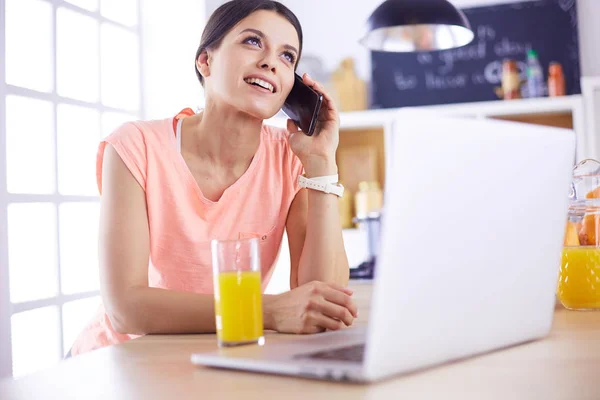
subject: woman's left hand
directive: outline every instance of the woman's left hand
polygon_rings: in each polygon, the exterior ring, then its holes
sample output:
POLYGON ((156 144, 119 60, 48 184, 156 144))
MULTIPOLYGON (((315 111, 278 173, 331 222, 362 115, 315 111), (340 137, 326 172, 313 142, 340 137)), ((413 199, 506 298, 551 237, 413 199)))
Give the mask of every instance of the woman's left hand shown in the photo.
POLYGON ((307 177, 312 177, 337 174, 337 169, 335 155, 339 142, 339 118, 338 111, 331 97, 325 90, 322 85, 317 82, 307 74, 304 74, 303 81, 315 90, 323 95, 323 100, 314 133, 312 136, 305 135, 290 118, 287 122, 287 128, 291 135, 289 139, 291 149, 301 161, 304 167, 307 177))

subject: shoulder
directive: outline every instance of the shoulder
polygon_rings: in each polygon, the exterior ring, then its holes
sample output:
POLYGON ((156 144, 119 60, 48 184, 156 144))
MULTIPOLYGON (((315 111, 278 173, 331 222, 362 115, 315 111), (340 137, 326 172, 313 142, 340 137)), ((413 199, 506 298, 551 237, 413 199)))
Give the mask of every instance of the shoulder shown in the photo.
POLYGON ((287 129, 263 124, 262 131, 263 139, 274 142, 279 142, 288 143, 288 141, 290 134, 287 129))
POLYGON ((268 125, 263 125, 262 130, 262 139, 263 145, 269 153, 278 158, 289 159, 295 157, 291 149, 289 142, 290 133, 287 129, 268 125))
POLYGON ((262 131, 263 141, 271 158, 280 166, 286 168, 291 175, 294 181, 298 178, 296 177, 303 172, 303 168, 301 162, 291 149, 289 142, 290 133, 287 129, 268 125, 263 125, 262 131))
POLYGON ((263 125, 262 130, 262 140, 267 148, 268 148, 272 151, 280 152, 284 157, 295 157, 295 155, 291 149, 289 140, 291 135, 289 131, 285 128, 269 125, 263 125))
POLYGON ((162 144, 174 139, 174 132, 172 128, 172 118, 157 120, 134 120, 126 122, 117 127, 105 140, 110 143, 139 144, 151 145, 154 143, 162 144))

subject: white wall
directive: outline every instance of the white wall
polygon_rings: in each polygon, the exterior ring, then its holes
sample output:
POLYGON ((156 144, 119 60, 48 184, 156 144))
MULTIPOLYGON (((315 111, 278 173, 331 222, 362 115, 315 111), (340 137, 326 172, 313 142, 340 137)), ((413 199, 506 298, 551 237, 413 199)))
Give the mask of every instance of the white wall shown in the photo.
MULTIPOLYGON (((357 43, 360 36, 360 30, 369 14, 376 8, 379 2, 371 0, 279 0, 296 14, 302 25, 304 36, 304 43, 303 56, 315 55, 321 58, 327 71, 335 69, 341 59, 350 56, 357 58, 358 73, 366 79, 370 74, 370 62, 369 51, 357 43), (341 16, 339 10, 344 10, 341 16)), ((208 17, 219 5, 226 2, 219 0, 206 0, 208 17)))
MULTIPOLYGON (((314 54, 322 58, 326 69, 330 71, 336 68, 341 59, 350 56, 355 57, 357 64, 357 71, 363 79, 370 79, 370 59, 369 52, 360 46, 357 42, 361 35, 365 22, 372 11, 380 4, 383 0, 280 0, 296 14, 302 24, 305 37, 305 55, 314 54)), ((578 4, 580 24, 582 75, 587 76, 600 75, 600 45, 597 41, 600 35, 600 0, 577 0, 578 4)), ((523 1, 521 0, 450 0, 459 7, 467 7, 480 6, 523 1)), ((224 0, 206 0, 207 12, 208 17, 224 0)))
POLYGON ((600 0, 577 0, 580 38, 580 48, 582 72, 582 76, 600 76, 600 43, 597 42, 600 38, 600 0))
POLYGON ((171 0, 167 1, 142 0, 142 40, 143 62, 144 118, 158 119, 173 116, 182 109, 186 107, 195 108, 204 104, 202 88, 195 75, 194 59, 196 50, 205 24, 205 5, 203 0, 171 0))

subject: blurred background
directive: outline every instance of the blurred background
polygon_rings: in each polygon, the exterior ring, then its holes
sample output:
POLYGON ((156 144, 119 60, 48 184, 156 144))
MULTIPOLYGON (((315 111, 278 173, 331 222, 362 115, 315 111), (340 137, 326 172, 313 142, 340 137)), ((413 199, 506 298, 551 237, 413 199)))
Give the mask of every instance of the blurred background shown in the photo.
MULTIPOLYGON (((155 119, 173 116, 186 106, 195 109, 203 107, 203 93, 194 73, 194 57, 206 19, 223 0, 0 0, 0 377, 19 377, 58 363, 69 350, 75 338, 100 304, 98 276, 97 245, 99 206, 95 175, 96 152, 99 141, 121 123, 134 119, 155 119)), ((373 98, 373 59, 371 53, 358 43, 366 19, 379 4, 380 0, 283 0, 299 17, 305 34, 304 57, 299 71, 309 71, 335 91, 338 101, 343 98, 338 77, 347 72, 352 82, 360 82, 372 90, 362 92, 366 98, 358 105, 344 105, 345 112, 380 107, 373 98)), ((600 76, 600 52, 597 40, 600 36, 600 0, 579 0, 577 16, 579 71, 582 77, 600 76)), ((288 280, 284 255, 268 289, 275 292, 285 289, 288 280)), ((507 0, 454 0, 454 4, 461 8, 482 7, 518 2, 507 0)), ((360 260, 366 250, 353 250, 350 256, 360 260)), ((576 0, 556 0, 558 5, 570 7, 576 0)), ((551 26, 531 21, 549 31, 551 26)))

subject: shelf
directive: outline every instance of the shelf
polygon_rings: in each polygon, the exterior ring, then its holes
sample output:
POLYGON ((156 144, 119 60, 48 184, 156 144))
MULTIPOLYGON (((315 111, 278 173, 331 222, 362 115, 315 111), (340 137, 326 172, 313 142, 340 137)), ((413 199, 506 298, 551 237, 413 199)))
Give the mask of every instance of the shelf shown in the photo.
POLYGON ((572 95, 572 96, 536 98, 530 99, 504 100, 446 105, 426 106, 419 108, 440 112, 445 115, 465 115, 485 117, 513 115, 536 114, 550 114, 570 112, 577 109, 583 105, 583 99, 581 95, 572 95))
MULTIPOLYGON (((560 114, 571 113, 581 110, 583 106, 583 99, 581 95, 573 95, 561 97, 488 101, 467 103, 410 107, 411 108, 434 111, 441 116, 461 116, 481 118, 501 116, 515 116, 531 114, 539 115, 550 114, 560 114)), ((340 113, 340 130, 349 131, 355 130, 385 127, 392 122, 396 113, 401 108, 390 108, 340 113)), ((266 121, 267 124, 282 127, 286 127, 286 118, 278 116, 266 121)))

